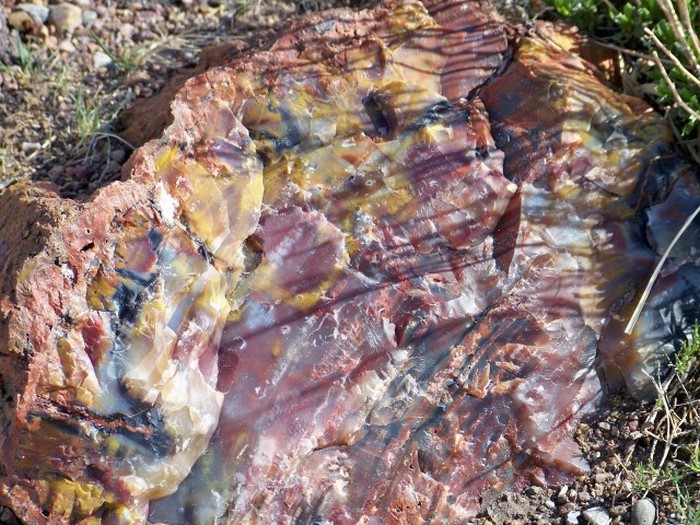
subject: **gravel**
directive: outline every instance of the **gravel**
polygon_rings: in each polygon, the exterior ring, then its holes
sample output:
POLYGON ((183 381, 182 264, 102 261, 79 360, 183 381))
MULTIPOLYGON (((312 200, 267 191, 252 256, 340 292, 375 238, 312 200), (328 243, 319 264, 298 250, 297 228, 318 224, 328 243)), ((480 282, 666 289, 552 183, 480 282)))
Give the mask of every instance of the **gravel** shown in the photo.
POLYGON ((632 507, 631 514, 631 525, 651 525, 654 523, 656 514, 656 508, 653 502, 647 498, 639 499, 632 507))
POLYGON ((17 11, 23 11, 31 15, 37 22, 42 23, 47 23, 49 16, 49 9, 45 6, 28 3, 23 3, 16 6, 17 11))
POLYGON ((566 525, 578 525, 579 523, 579 519, 581 515, 581 511, 571 511, 567 513, 566 514, 566 525))
POLYGON ((81 8, 75 5, 66 3, 63 3, 49 7, 49 21, 55 28, 58 33, 73 33, 82 23, 82 12, 81 8))
POLYGON ((607 509, 601 506, 596 506, 583 511, 582 515, 585 523, 591 525, 608 525, 611 523, 611 519, 607 509))
POLYGON ((132 149, 120 160, 110 159, 110 151, 127 146, 118 139, 119 125, 117 118, 121 111, 138 100, 149 98, 163 88, 174 74, 194 65, 202 48, 218 41, 247 36, 257 30, 277 25, 306 8, 339 5, 350 1, 253 0, 249 2, 233 1, 79 0, 18 2, 7 0, 0 3, 0 182, 22 178, 51 179, 65 196, 86 194, 103 184, 119 177, 122 163, 126 161, 132 149), (83 174, 79 181, 74 178, 75 173, 83 174))

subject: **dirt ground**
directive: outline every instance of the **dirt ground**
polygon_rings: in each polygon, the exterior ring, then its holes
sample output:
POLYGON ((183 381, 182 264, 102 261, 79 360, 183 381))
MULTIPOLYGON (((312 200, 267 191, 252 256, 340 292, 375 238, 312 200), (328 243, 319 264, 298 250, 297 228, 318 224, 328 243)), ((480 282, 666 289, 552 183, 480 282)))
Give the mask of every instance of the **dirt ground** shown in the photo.
POLYGON ((196 64, 200 50, 210 44, 227 38, 244 38, 264 27, 272 27, 296 13, 346 4, 350 1, 308 0, 300 2, 276 0, 210 1, 185 0, 177 2, 92 0, 75 0, 60 21, 54 13, 57 4, 43 0, 35 0, 33 8, 12 0, 6 0, 0 10, 0 188, 10 180, 27 177, 51 180, 58 183, 67 195, 89 193, 91 188, 118 176, 123 163, 133 146, 119 138, 119 113, 136 99, 147 99, 162 88, 172 75, 196 64))
MULTIPOLYGON (((37 0, 19 10, 14 0, 6 0, 0 10, 0 188, 19 178, 49 179, 59 185, 66 196, 78 196, 116 178, 134 146, 120 136, 119 114, 137 99, 147 99, 163 88, 174 73, 194 66, 203 47, 226 38, 245 37, 265 27, 273 27, 296 13, 351 3, 347 1, 317 0, 288 1, 280 0, 186 0, 168 2, 112 0, 74 0, 71 7, 58 11, 55 3, 37 0)), ((641 480, 636 464, 644 464, 654 440, 648 431, 649 408, 621 398, 612 398, 602 419, 581 425, 577 436, 592 470, 567 487, 531 487, 522 492, 505 494, 473 522, 481 524, 630 523, 633 502, 649 496, 658 510, 657 523, 677 523, 671 495, 655 490, 653 480, 641 480)), ((9 511, 0 509, 0 523, 13 523, 9 511)), ((505 3, 517 13, 523 10, 511 1, 505 3)))

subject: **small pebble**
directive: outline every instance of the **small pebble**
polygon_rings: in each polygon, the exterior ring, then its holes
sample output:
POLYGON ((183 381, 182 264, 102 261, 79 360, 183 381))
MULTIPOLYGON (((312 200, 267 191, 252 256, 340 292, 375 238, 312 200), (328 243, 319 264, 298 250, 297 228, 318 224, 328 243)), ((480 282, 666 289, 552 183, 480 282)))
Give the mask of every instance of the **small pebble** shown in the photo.
POLYGON ((124 23, 119 26, 118 32, 127 40, 131 39, 136 31, 136 27, 130 23, 124 23))
POLYGON ((49 36, 48 36, 44 43, 48 50, 49 49, 55 49, 58 45, 58 39, 55 35, 51 35, 49 36))
POLYGON ((77 50, 73 44, 70 40, 71 39, 66 39, 61 41, 58 45, 58 50, 67 53, 73 53, 77 50))
POLYGON ((37 22, 42 23, 46 23, 49 17, 49 10, 46 6, 36 5, 29 3, 21 3, 16 6, 16 9, 23 11, 27 13, 33 17, 37 22))
POLYGON ((568 486, 567 487, 566 485, 561 487, 557 495, 557 500, 561 503, 566 501, 567 500, 568 486))
POLYGON ((526 495, 531 496, 537 495, 541 493, 542 489, 540 487, 536 486, 529 486, 525 491, 526 495))
POLYGON ((81 8, 75 5, 66 3, 62 3, 50 7, 49 16, 49 20, 56 28, 59 33, 71 33, 82 24, 82 12, 81 8))
POLYGON ((616 517, 624 515, 628 508, 624 505, 616 505, 610 508, 610 513, 611 515, 616 517))
POLYGON ((598 506, 597 507, 593 507, 583 511, 583 516, 584 522, 590 525, 610 525, 611 521, 610 515, 604 507, 598 506))
POLYGON ((648 498, 638 500, 632 507, 631 514, 631 525, 651 525, 655 522, 656 510, 654 503, 648 498))
POLYGON ((110 158, 116 162, 119 163, 123 162, 126 157, 126 151, 123 149, 119 148, 114 150, 110 153, 110 158))
POLYGON ((109 160, 111 161, 108 161, 105 167, 105 171, 108 173, 115 173, 119 171, 120 171, 121 165, 121 164, 113 160, 109 160))
POLYGON ((93 64, 95 68, 103 68, 108 66, 112 63, 112 59, 105 53, 101 51, 98 51, 93 54, 93 64))
POLYGON ((90 27, 97 21, 98 17, 98 13, 93 10, 84 10, 82 16, 82 21, 84 26, 90 27))
POLYGON ((151 77, 146 71, 140 70, 132 73, 126 78, 124 83, 129 86, 133 86, 139 83, 143 83, 145 84, 151 82, 151 77))
POLYGON ((136 14, 136 22, 141 25, 147 25, 155 23, 159 18, 157 14, 153 11, 141 11, 136 14))
POLYGON ((23 142, 21 147, 22 151, 24 154, 28 155, 40 149, 41 148, 41 144, 37 142, 23 142))
POLYGON ((551 500, 547 500, 546 502, 545 500, 545 505, 548 509, 553 510, 557 507, 556 506, 555 503, 551 500))
POLYGON ((8 15, 7 20, 7 24, 10 29, 15 29, 21 32, 26 32, 30 30, 34 24, 34 20, 32 16, 28 13, 24 11, 14 11, 8 15))
POLYGON ((63 166, 57 165, 58 166, 54 166, 49 170, 48 174, 50 178, 55 178, 59 176, 65 171, 63 166))
POLYGON ((566 514, 566 525, 578 525, 579 521, 579 517, 581 516, 581 512, 579 511, 571 511, 566 514))
POLYGON ((598 427, 603 430, 608 431, 611 429, 611 425, 607 422, 603 421, 598 423, 598 427))

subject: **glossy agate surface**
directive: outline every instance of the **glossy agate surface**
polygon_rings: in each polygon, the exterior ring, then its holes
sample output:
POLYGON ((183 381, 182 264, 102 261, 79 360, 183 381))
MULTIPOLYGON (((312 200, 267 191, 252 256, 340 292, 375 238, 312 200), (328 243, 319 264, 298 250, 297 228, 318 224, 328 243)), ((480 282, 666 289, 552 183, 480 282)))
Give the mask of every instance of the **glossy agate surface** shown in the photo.
MULTIPOLYGON (((37 523, 296 524, 361 524, 464 523, 501 491, 530 484, 564 482, 587 468, 572 437, 577 423, 597 410, 606 388, 624 387, 643 397, 681 332, 695 318, 700 277, 693 240, 677 248, 631 336, 624 333, 635 299, 676 230, 700 200, 696 175, 676 156, 663 121, 642 102, 611 91, 588 64, 537 35, 517 36, 483 2, 389 2, 362 12, 339 10, 300 19, 264 49, 187 81, 172 103, 173 125, 134 154, 126 178, 78 204, 47 191, 17 184, 3 195, 3 207, 28 202, 45 212, 46 234, 22 264, 2 303, 3 389, 16 397, 3 405, 2 499, 23 519, 37 523)), ((4 255, 5 272, 17 261, 4 255)))

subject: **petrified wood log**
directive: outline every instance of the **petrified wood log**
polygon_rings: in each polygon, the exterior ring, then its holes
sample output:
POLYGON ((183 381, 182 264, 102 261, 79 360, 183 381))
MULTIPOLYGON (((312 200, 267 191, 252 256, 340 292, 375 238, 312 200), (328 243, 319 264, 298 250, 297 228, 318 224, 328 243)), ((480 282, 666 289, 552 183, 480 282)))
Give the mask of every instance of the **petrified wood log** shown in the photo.
POLYGON ((28 523, 301 523, 366 524, 463 523, 499 491, 535 482, 562 482, 586 469, 572 436, 577 421, 596 410, 606 387, 626 386, 642 396, 680 329, 696 314, 699 279, 696 247, 686 242, 673 257, 632 336, 622 331, 646 278, 700 193, 695 176, 674 152, 665 124, 643 102, 614 93, 597 77, 593 67, 538 35, 520 36, 505 27, 486 3, 471 1, 422 2, 408 0, 357 12, 339 10, 299 19, 265 48, 189 79, 172 102, 172 125, 135 153, 123 177, 82 202, 65 199, 41 185, 14 184, 0 196, 0 375, 3 399, 0 499, 28 523))

